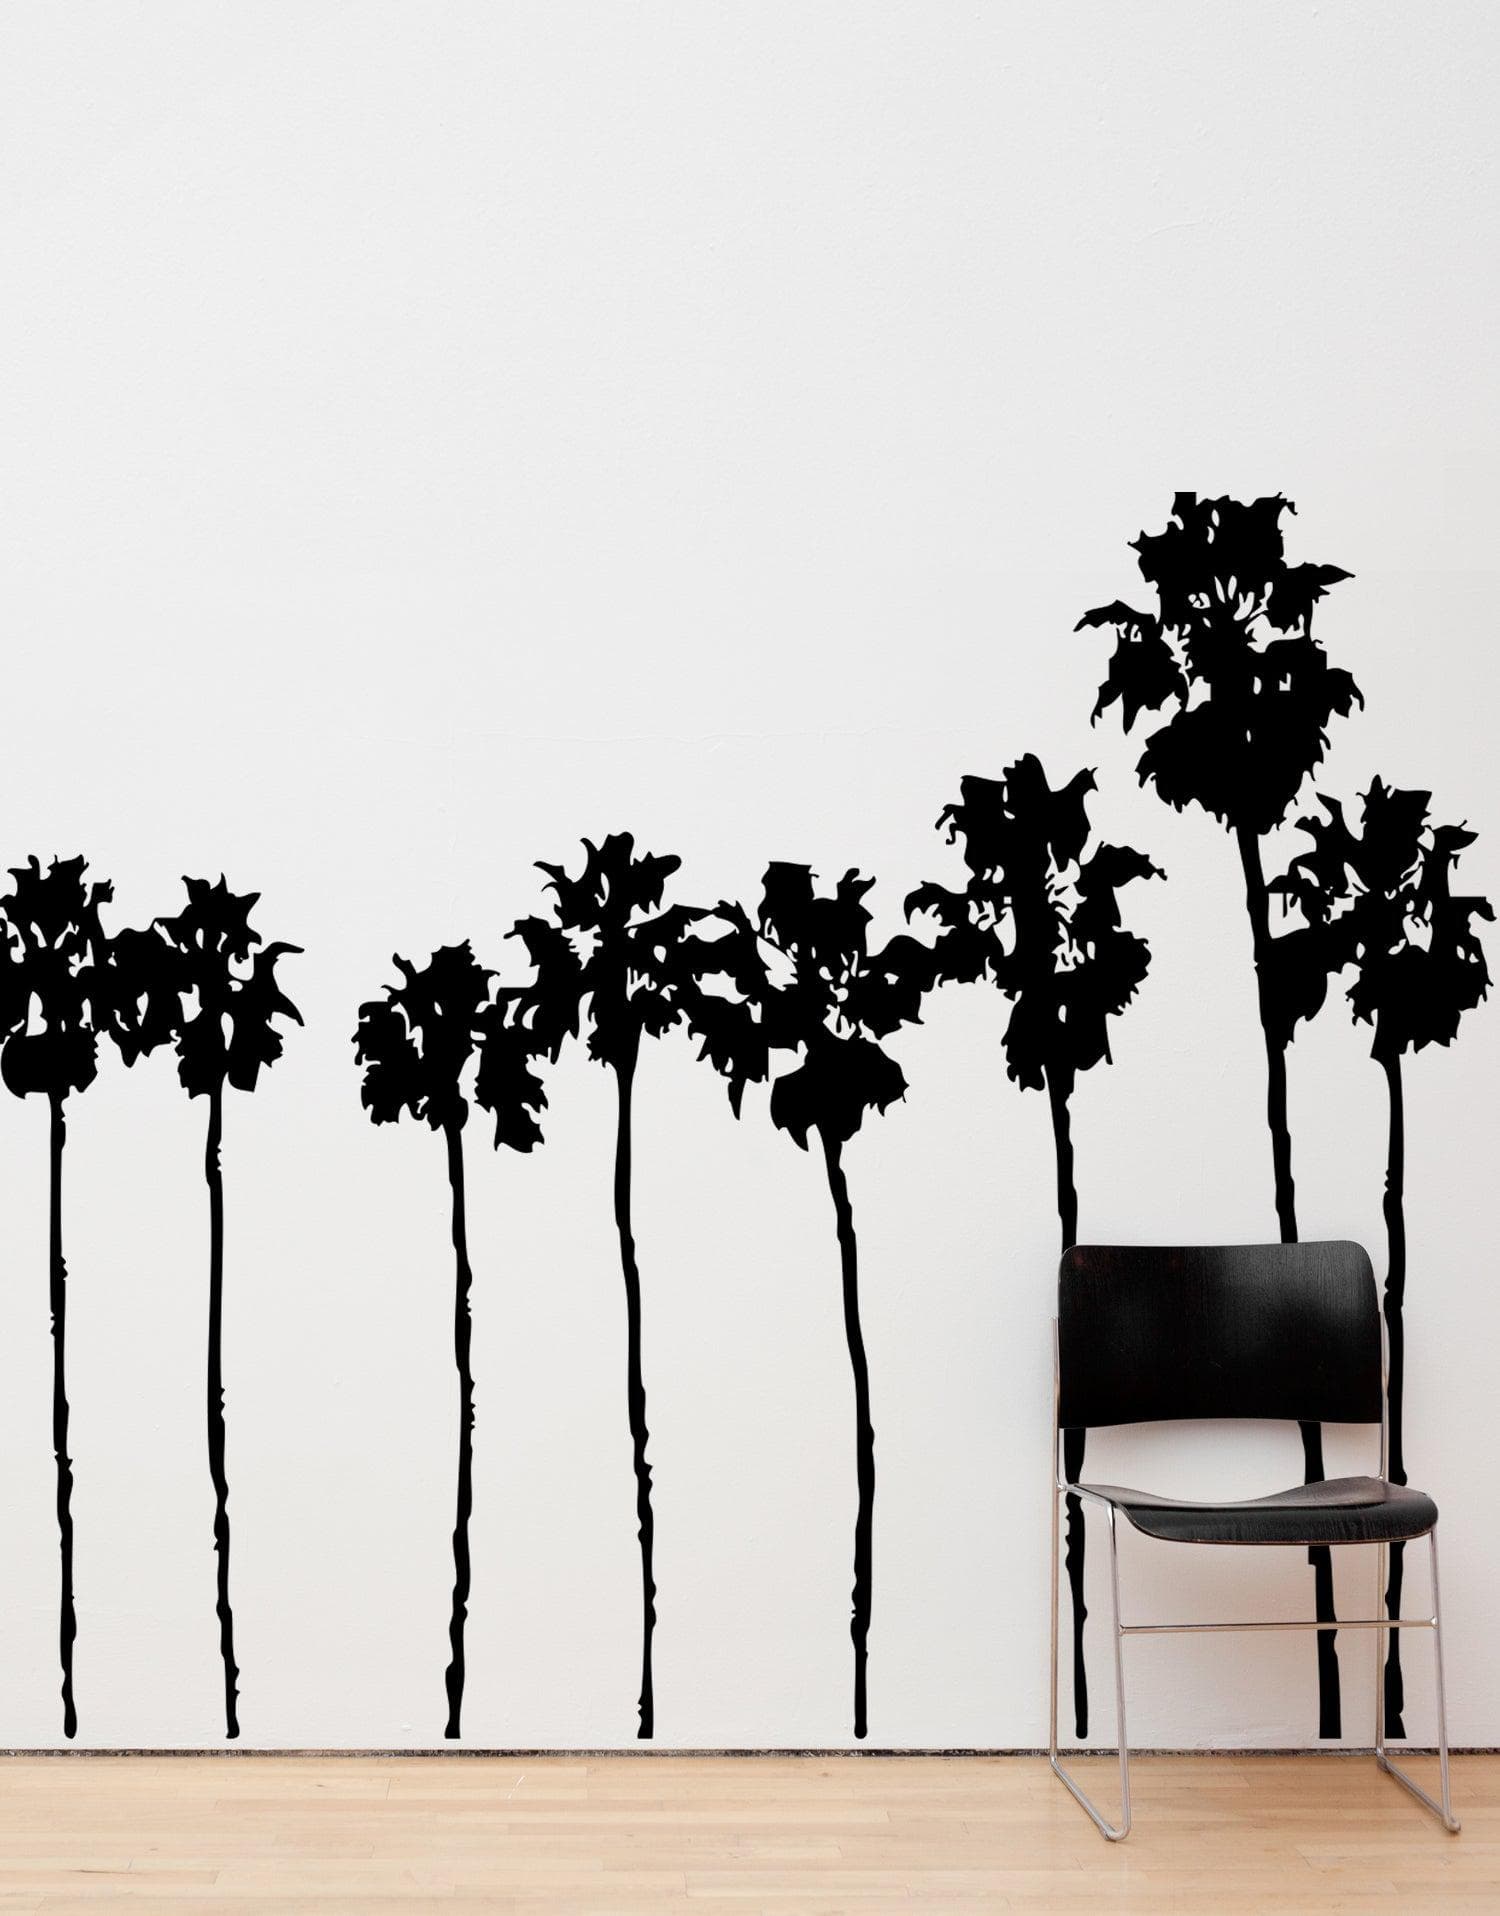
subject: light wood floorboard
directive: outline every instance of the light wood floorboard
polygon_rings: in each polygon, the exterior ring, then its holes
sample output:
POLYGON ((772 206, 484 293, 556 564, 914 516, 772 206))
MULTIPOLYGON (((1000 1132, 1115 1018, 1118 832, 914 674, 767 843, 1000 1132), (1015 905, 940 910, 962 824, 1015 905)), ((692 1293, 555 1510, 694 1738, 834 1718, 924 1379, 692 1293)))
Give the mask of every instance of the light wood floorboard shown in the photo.
MULTIPOLYGON (((0 1758, 0 1910, 91 1916, 115 1904, 169 1916, 220 1910, 236 1916, 408 1916, 425 1909, 451 1916, 671 1916, 879 1916, 883 1912, 1044 1912, 1048 1915, 1263 1916, 1267 1912, 1467 1916, 1500 1912, 1500 1757, 1456 1757, 1453 1790, 1465 1832, 1451 1838, 1364 1757, 1143 1757, 1135 1767, 1136 1829, 1126 1845, 1107 1846, 1038 1758, 381 1757, 64 1757, 0 1758)), ((1106 1793, 1114 1766, 1096 1758, 1080 1764, 1106 1793)))

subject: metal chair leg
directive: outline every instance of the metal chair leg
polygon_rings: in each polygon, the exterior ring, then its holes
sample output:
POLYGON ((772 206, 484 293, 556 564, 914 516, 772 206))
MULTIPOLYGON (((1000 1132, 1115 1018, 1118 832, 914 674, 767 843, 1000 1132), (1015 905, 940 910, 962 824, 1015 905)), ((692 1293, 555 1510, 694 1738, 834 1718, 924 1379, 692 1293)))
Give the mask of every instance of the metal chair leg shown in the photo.
MULTIPOLYGON (((1436 1530, 1429 1532, 1432 1592, 1432 1627, 1437 1709, 1440 1801, 1436 1800, 1389 1758, 1385 1741, 1384 1673, 1382 1652, 1389 1633, 1376 1632, 1377 1657, 1376 1718, 1374 1754, 1378 1767, 1399 1783, 1444 1824, 1449 1833, 1458 1833, 1462 1824, 1452 1813, 1441 1624, 1441 1609, 1436 1530)), ((1378 1573, 1377 1612, 1385 1600, 1387 1545, 1380 1545, 1377 1555, 1378 1573)))
POLYGON ((1103 1836, 1112 1843, 1122 1841, 1131 1831, 1131 1805, 1123 1666, 1123 1634, 1121 1630, 1116 1519, 1113 1507, 1108 1507, 1112 1617, 1114 1642, 1117 1730, 1122 1809, 1120 1824, 1112 1825, 1060 1762, 1057 1729, 1058 1697, 1059 1508, 1064 1491, 1059 1486, 1053 1500, 1051 1581, 1052 1587, 1051 1628, 1050 1767, 1090 1817, 1103 1836))

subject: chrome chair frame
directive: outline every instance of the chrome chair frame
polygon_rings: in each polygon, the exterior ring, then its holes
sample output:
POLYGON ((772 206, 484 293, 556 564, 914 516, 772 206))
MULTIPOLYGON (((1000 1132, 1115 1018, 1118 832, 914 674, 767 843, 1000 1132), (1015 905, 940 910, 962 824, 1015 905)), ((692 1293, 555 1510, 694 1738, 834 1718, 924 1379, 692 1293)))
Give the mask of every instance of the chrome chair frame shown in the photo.
MULTIPOLYGON (((1441 1624, 1441 1611, 1436 1526, 1429 1533, 1432 1615, 1428 1617, 1345 1619, 1324 1623, 1314 1619, 1184 1623, 1125 1623, 1121 1622, 1116 1506, 1105 1498, 1065 1478, 1062 1470, 1058 1322, 1053 1318, 1053 1379, 1049 1759, 1051 1768, 1108 1841, 1121 1842, 1130 1834, 1132 1819, 1123 1655, 1124 1640, 1130 1636, 1268 1631, 1369 1630, 1376 1646, 1375 1762, 1382 1771, 1393 1778, 1455 1835, 1462 1825, 1452 1811, 1441 1624), (1060 1526, 1062 1499, 1070 1494, 1104 1509, 1108 1517, 1110 1574, 1121 1807, 1120 1822, 1112 1824, 1062 1763, 1059 1752, 1058 1699, 1060 1526), (1437 1709, 1440 1800, 1436 1800, 1391 1759, 1386 1745, 1382 1648, 1394 1628, 1432 1631, 1437 1709)), ((1379 1477, 1388 1483, 1388 1367, 1385 1328, 1382 1322, 1382 1406, 1379 1477)), ((1377 1543, 1376 1610, 1384 1599, 1389 1544, 1377 1543)))

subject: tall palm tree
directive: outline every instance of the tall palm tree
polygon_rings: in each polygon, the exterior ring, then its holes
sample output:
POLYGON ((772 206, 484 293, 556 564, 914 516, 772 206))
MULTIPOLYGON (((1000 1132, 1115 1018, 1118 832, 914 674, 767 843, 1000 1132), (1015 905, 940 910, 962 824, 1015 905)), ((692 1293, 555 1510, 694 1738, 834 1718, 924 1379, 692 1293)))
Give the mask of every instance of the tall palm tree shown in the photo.
POLYGON ((683 954, 683 934, 703 913, 680 904, 661 908, 665 885, 682 863, 675 855, 636 854, 632 834, 608 835, 599 846, 584 839, 584 864, 575 878, 561 865, 539 862, 553 896, 552 919, 522 919, 513 932, 525 942, 535 967, 535 984, 517 998, 516 1015, 539 1050, 552 1057, 587 1017, 589 1057, 613 1072, 616 1094, 613 1202, 626 1305, 626 1398, 635 1480, 642 1595, 642 1653, 638 1740, 654 1737, 653 1639, 655 1626, 654 1525, 642 1356, 642 1294, 632 1219, 632 1126, 634 1083, 643 1037, 660 1037, 681 1020, 687 979, 683 954))
POLYGON ((471 1585, 469 1529, 473 1500, 472 1272, 468 1253, 463 1138, 470 1103, 465 1089, 471 1062, 477 1060, 472 1088, 474 1100, 496 1117, 496 1142, 527 1152, 542 1138, 537 1116, 546 1104, 542 1086, 531 1070, 528 1045, 511 1020, 506 995, 491 996, 492 973, 479 965, 467 941, 438 949, 421 969, 397 955, 393 960, 402 981, 385 987, 383 997, 361 1005, 355 1039, 357 1062, 365 1067, 361 1099, 374 1124, 392 1122, 409 1115, 441 1133, 445 1141, 455 1270, 454 1348, 459 1390, 459 1437, 455 1526, 453 1534, 454 1583, 450 1621, 450 1660, 444 1677, 448 1708, 445 1738, 459 1738, 466 1670, 465 1631, 471 1585))
MULTIPOLYGON (((1447 1045, 1456 1037, 1461 1018, 1486 996, 1490 980, 1473 920, 1493 921, 1494 911, 1483 897, 1452 895, 1452 875, 1458 856, 1476 837, 1464 827, 1430 823, 1430 792, 1390 788, 1377 777, 1361 799, 1361 831, 1352 830, 1338 801, 1319 797, 1325 816, 1298 821, 1314 847, 1293 860, 1287 874, 1269 888, 1295 903, 1326 941, 1328 969, 1354 968, 1347 997, 1354 1018, 1373 1027, 1371 1055, 1385 1077, 1389 1117, 1384 1212, 1388 1237, 1388 1266, 1384 1297, 1389 1362, 1389 1468, 1392 1481, 1404 1484, 1404 1295, 1407 1260, 1404 1196, 1405 1134, 1402 1057, 1433 1043, 1447 1045)), ((1400 1632, 1390 1631, 1384 1677, 1386 1719, 1392 1735, 1404 1736, 1400 1632)), ((1389 1555, 1388 1616, 1400 1615, 1404 1547, 1396 1543, 1389 1555)))
MULTIPOLYGON (((1215 818, 1235 839, 1244 881, 1267 1065, 1267 1105, 1277 1217, 1282 1241, 1296 1241, 1297 1230, 1287 1110, 1286 1053, 1292 1036, 1272 942, 1261 841, 1283 821, 1306 780, 1324 757, 1329 722, 1363 701, 1351 674, 1332 665, 1311 632, 1314 608, 1332 586, 1352 576, 1338 566, 1286 563, 1281 517, 1293 508, 1280 494, 1247 503, 1181 492, 1164 531, 1132 541, 1142 576, 1155 591, 1157 610, 1147 614, 1120 600, 1085 612, 1078 628, 1111 628, 1117 643, 1094 709, 1095 720, 1116 700, 1127 732, 1144 711, 1174 710, 1148 737, 1136 770, 1174 810, 1194 803, 1215 818)), ((1319 1681, 1319 1735, 1337 1738, 1341 1719, 1335 1633, 1316 1632, 1319 1681)), ((1312 1552, 1317 1617, 1334 1619, 1331 1553, 1322 1547, 1312 1552)), ((1320 1426, 1301 1425, 1306 1481, 1324 1476, 1320 1426)))
POLYGON ((19 1098, 40 1093, 49 1104, 49 1294, 53 1348, 52 1430, 56 1469, 56 1506, 60 1554, 59 1645, 64 1736, 72 1740, 78 1731, 73 1682, 73 1653, 77 1629, 74 1590, 74 1537, 71 1504, 73 1477, 68 1447, 69 1409, 66 1391, 66 1272, 62 1235, 62 1179, 68 1097, 89 1087, 98 1072, 98 1034, 108 1028, 110 993, 108 941, 101 927, 100 908, 113 897, 109 883, 88 883, 84 858, 53 859, 45 873, 34 854, 26 866, 12 869, 13 889, 0 901, 9 933, 11 958, 6 970, 7 1010, 0 1073, 8 1089, 19 1098))
POLYGON ((231 894, 222 875, 217 882, 184 877, 188 905, 174 917, 157 919, 147 930, 120 932, 112 944, 114 1034, 128 1065, 166 1041, 175 1045, 180 1083, 190 1098, 205 1096, 208 1113, 204 1165, 209 1211, 209 1262, 206 1402, 209 1470, 215 1497, 214 1537, 217 1562, 217 1612, 223 1670, 226 1739, 238 1738, 238 1679, 230 1589, 230 1544, 222 1351, 224 1267, 224 1197, 221 1155, 225 1087, 253 1093, 261 1070, 283 1054, 278 1018, 302 1023, 298 1010, 278 987, 274 973, 279 960, 301 949, 283 942, 264 946, 248 920, 260 894, 231 894))
MULTIPOLYGON (((937 822, 951 843, 961 841, 969 878, 962 891, 929 882, 906 899, 907 914, 930 914, 940 927, 934 951, 939 981, 993 983, 1012 1000, 1004 1042, 1008 1076, 1024 1088, 1046 1092, 1052 1121, 1062 1250, 1076 1243, 1078 1210, 1069 1103, 1079 1073, 1110 1059, 1108 1021, 1123 1012, 1148 972, 1151 950, 1144 939, 1122 928, 1117 893, 1126 882, 1164 874, 1134 848, 1090 842, 1086 798, 1096 788, 1093 773, 1081 771, 1054 793, 1038 758, 1028 753, 996 780, 963 777, 960 802, 946 808, 937 822)), ((1084 1638, 1085 1534, 1080 1500, 1068 1496, 1066 1560, 1073 1613, 1073 1687, 1077 1736, 1087 1735, 1088 1709, 1084 1638)), ((1066 1473, 1075 1482, 1084 1460, 1084 1431, 1069 1429, 1064 1438, 1066 1473)))
POLYGON ((857 1235, 842 1152, 870 1111, 882 1113, 905 1094, 906 1081, 897 1063, 878 1043, 904 1023, 918 1023, 923 992, 933 983, 932 951, 904 934, 873 950, 868 941, 870 914, 862 901, 875 882, 850 869, 830 895, 818 896, 809 867, 775 861, 768 867, 755 920, 740 904, 721 903, 713 914, 718 935, 694 937, 689 948, 697 982, 690 1018, 705 1058, 727 1077, 732 1108, 739 1116, 745 1085, 771 1077, 773 1054, 786 1051, 795 1063, 772 1078, 770 1119, 805 1151, 816 1134, 832 1201, 840 1256, 844 1324, 854 1392, 857 1495, 851 1621, 854 1662, 853 1729, 858 1740, 868 1735, 867 1666, 872 1604, 875 1459, 868 1364, 860 1315, 857 1235))

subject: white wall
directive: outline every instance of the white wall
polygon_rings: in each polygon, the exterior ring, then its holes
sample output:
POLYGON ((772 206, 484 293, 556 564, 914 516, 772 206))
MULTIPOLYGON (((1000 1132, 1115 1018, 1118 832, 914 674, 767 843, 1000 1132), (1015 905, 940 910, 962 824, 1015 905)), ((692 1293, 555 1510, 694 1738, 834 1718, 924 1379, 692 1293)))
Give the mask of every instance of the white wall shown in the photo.
MULTIPOLYGON (((85 852, 131 922, 174 907, 179 872, 226 873, 305 954, 285 971, 308 1022, 274 1072, 227 1116, 229 1456, 246 1743, 422 1746, 441 1740, 455 1424, 442 1148, 423 1130, 366 1123, 350 1043, 356 1008, 404 954, 468 935, 487 957, 540 893, 532 864, 613 829, 683 855, 682 896, 750 894, 771 856, 874 871, 882 926, 913 882, 949 867, 932 822, 959 780, 1035 749, 1057 776, 1098 766, 1097 824, 1151 850, 1171 878, 1125 898, 1156 954, 1151 981, 1075 1102, 1083 1235, 1097 1239, 1250 1239, 1275 1233, 1248 934, 1229 840, 1135 788, 1136 741, 1087 722, 1105 646, 1070 630, 1079 611, 1136 583, 1125 540, 1164 521, 1175 489, 1291 496, 1293 553, 1350 568, 1319 629, 1368 702, 1336 735, 1326 784, 1349 793, 1378 771, 1480 827, 1470 886, 1500 891, 1494 604, 1497 19, 1486 6, 172 6, 6 9, 0 32, 3 193, 0 854, 85 852)), ((847 1741, 851 1422, 828 1194, 752 1092, 742 1124, 682 1038, 649 1053, 639 1082, 638 1218, 658 1521, 658 1740, 687 1745, 831 1745, 847 1741)), ((913 1089, 851 1146, 879 1449, 871 1743, 1028 1746, 1044 1738, 1048 1329, 1056 1234, 1045 1104, 1004 1082, 998 998, 950 991, 895 1048, 913 1089)), ((575 1054, 554 1073, 548 1144, 529 1160, 471 1145, 479 1426, 467 1742, 502 1746, 627 1744, 634 1730, 637 1591, 605 1076, 575 1054)), ((82 1743, 211 1745, 221 1737, 202 1394, 205 1233, 199 1107, 157 1058, 74 1101, 66 1174, 82 1743)), ((1491 1449, 1500 1299, 1489 1264, 1500 1029, 1491 1009, 1409 1067, 1411 1473, 1443 1502, 1454 1737, 1500 1742, 1491 1449)), ((0 1743, 58 1741, 43 1109, 0 1098, 0 1743)), ((1292 1117, 1304 1235, 1359 1235, 1381 1264, 1382 1087, 1338 1002, 1292 1050, 1292 1117)), ((1309 1638, 1140 1647, 1140 1741, 1297 1744, 1314 1732, 1309 1638)), ((1237 1562, 1128 1544, 1142 1606, 1223 1607, 1237 1562)), ((1269 1486, 1298 1474, 1290 1431, 1259 1467, 1198 1444, 1175 1480, 1269 1486)), ((1351 1740, 1368 1741, 1369 1646, 1344 1656, 1351 1740)), ((1309 1598, 1293 1552, 1264 1570, 1286 1615, 1309 1598)), ((1429 1728, 1422 1642, 1409 1650, 1413 1732, 1429 1728)), ((1367 1603, 1368 1570, 1344 1564, 1343 1601, 1367 1603)))

